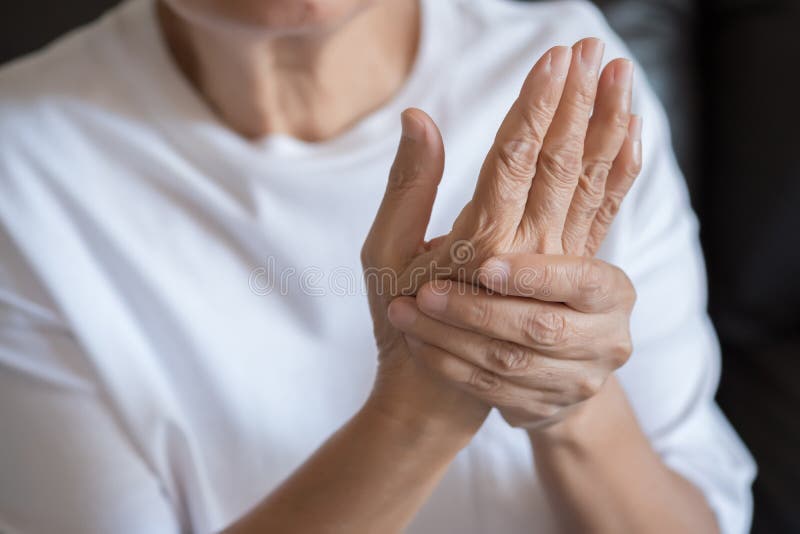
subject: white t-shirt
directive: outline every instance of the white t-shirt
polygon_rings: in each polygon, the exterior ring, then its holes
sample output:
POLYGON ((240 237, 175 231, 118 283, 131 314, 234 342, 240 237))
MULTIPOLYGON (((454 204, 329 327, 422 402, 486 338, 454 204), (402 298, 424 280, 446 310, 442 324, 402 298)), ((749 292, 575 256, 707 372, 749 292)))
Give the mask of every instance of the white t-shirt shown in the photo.
MULTIPOLYGON (((334 140, 311 144, 277 134, 252 143, 236 135, 217 120, 172 65, 156 26, 152 0, 131 0, 91 25, 0 71, 0 531, 7 533, 206 533, 226 527, 271 490, 360 408, 372 385, 377 356, 359 267, 359 249, 376 212, 399 137, 399 111, 411 105, 427 110, 443 130, 448 159, 429 234, 445 233, 473 191, 480 164, 529 67, 548 48, 594 34, 607 42, 607 59, 628 54, 593 6, 575 1, 524 4, 501 0, 424 0, 421 48, 408 82, 391 101, 334 140)), ((753 461, 713 401, 719 370, 718 344, 705 312, 705 284, 696 223, 671 151, 666 117, 640 74, 634 106, 644 117, 644 167, 599 255, 627 271, 639 294, 631 324, 636 352, 618 374, 644 429, 664 461, 703 490, 726 533, 744 533, 750 520, 753 461)), ((462 451, 408 530, 417 533, 553 532, 554 521, 535 473, 528 438, 493 413, 468 447, 462 451)))

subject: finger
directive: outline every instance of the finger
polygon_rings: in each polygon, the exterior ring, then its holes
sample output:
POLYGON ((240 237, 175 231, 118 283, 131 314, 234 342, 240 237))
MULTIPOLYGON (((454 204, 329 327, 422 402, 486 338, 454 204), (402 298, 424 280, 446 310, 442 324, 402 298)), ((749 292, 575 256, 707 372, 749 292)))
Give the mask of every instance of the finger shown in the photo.
POLYGON ((392 324, 403 333, 467 361, 516 384, 553 394, 544 398, 551 402, 558 402, 566 395, 576 397, 596 386, 592 381, 593 374, 588 370, 591 366, 584 361, 552 358, 515 343, 493 338, 447 324, 432 318, 419 311, 413 299, 405 297, 393 300, 388 313, 392 324))
POLYGON ((562 239, 564 253, 571 255, 583 255, 588 236, 597 211, 603 201, 607 176, 626 138, 630 116, 630 112, 633 65, 628 59, 617 59, 607 65, 600 78, 594 111, 590 120, 584 147, 583 169, 566 218, 562 239))
POLYGON ((437 189, 442 176, 444 165, 444 149, 440 132, 430 117, 420 110, 411 108, 404 111, 401 116, 403 131, 397 154, 391 169, 385 193, 363 251, 364 263, 368 265, 401 265, 415 255, 424 239, 437 189))
POLYGON ((555 47, 548 51, 535 65, 524 82, 520 93, 501 125, 481 170, 473 199, 474 209, 494 220, 500 218, 514 223, 509 225, 511 231, 515 231, 525 207, 538 156, 545 136, 560 100, 571 59, 571 50, 567 47, 555 47))
POLYGON ((585 314, 559 303, 543 302, 533 299, 490 294, 484 290, 476 291, 465 291, 466 284, 445 280, 437 280, 424 285, 417 295, 417 306, 424 314, 445 323, 490 337, 509 341, 549 356, 567 359, 592 359, 598 354, 612 351, 613 347, 602 345, 607 338, 610 343, 625 337, 622 329, 625 325, 612 314, 585 314))
POLYGON ((595 216, 585 247, 585 254, 593 255, 597 252, 621 206, 622 202, 641 170, 642 164, 642 148, 641 144, 642 122, 640 116, 632 115, 628 127, 627 136, 619 153, 612 166, 606 183, 604 199, 595 216))
POLYGON ((517 385, 495 374, 455 356, 439 348, 408 336, 406 340, 414 356, 443 378, 458 387, 474 395, 485 402, 501 409, 510 409, 517 413, 524 414, 523 419, 527 420, 551 417, 557 414, 561 406, 549 403, 547 399, 553 395, 547 392, 517 385))
POLYGON ((561 238, 565 220, 577 181, 582 169, 582 161, 586 131, 595 98, 604 45, 600 40, 591 38, 578 42, 573 48, 573 56, 562 97, 539 155, 535 176, 531 186, 522 227, 536 236, 541 251, 560 253, 562 248, 561 238))
POLYGON ((493 257, 483 264, 478 271, 477 277, 480 284, 494 292, 504 295, 532 298, 540 301, 564 303, 572 309, 582 312, 595 314, 610 311, 620 307, 632 306, 635 299, 635 291, 629 279, 621 269, 598 259, 587 257, 537 254, 513 254, 493 257))

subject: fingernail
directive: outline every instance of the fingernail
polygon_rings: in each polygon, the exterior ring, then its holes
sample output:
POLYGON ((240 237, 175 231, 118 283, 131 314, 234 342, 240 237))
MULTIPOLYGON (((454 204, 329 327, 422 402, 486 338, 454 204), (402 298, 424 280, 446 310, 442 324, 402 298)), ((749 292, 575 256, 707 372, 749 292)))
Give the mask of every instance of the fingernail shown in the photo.
POLYGON ((436 313, 442 312, 447 308, 448 292, 452 284, 446 281, 434 281, 423 288, 417 295, 417 301, 421 310, 436 313))
POLYGON ((551 58, 550 63, 551 73, 554 78, 565 78, 567 75, 571 61, 572 55, 572 51, 570 47, 566 46, 559 46, 552 49, 550 53, 551 58))
POLYGON ((479 270, 478 281, 487 288, 498 290, 501 292, 505 292, 510 274, 510 266, 508 262, 499 258, 491 258, 483 264, 479 270))
POLYGON ((418 312, 415 307, 411 302, 404 300, 394 300, 389 306, 387 313, 390 323, 397 328, 403 330, 401 329, 407 328, 415 323, 418 312))
POLYGON ((419 120, 413 117, 408 109, 401 113, 402 136, 409 139, 416 141, 424 139, 425 133, 425 125, 419 120))
POLYGON ((615 64, 614 78, 613 79, 614 83, 621 86, 629 86, 632 84, 633 70, 633 63, 629 60, 624 60, 615 64))
POLYGON ((579 46, 579 57, 582 64, 590 70, 599 70, 600 64, 602 60, 604 49, 604 44, 601 40, 594 38, 591 38, 580 41, 579 46))
POLYGON ((632 115, 629 124, 629 132, 628 134, 632 141, 633 156, 635 161, 640 163, 642 159, 642 145, 641 141, 642 129, 642 118, 638 115, 632 115))

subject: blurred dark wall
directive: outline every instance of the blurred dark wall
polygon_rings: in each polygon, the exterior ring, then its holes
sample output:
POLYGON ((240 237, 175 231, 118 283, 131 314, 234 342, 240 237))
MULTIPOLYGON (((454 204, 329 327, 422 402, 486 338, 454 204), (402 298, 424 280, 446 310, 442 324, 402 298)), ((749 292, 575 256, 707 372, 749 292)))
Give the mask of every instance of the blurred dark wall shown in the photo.
MULTIPOLYGON (((652 80, 670 115, 674 144, 701 220, 710 284, 710 311, 722 341, 724 364, 719 398, 722 406, 755 455, 761 471, 755 486, 756 509, 754 533, 800 532, 800 509, 795 501, 800 493, 800 262, 800 88, 800 0, 597 0, 613 27, 625 38, 652 80)), ((35 49, 77 25, 93 19, 117 1, 99 0, 64 1, 58 0, 0 3, 0 63, 35 49)))
POLYGON ((800 129, 800 3, 796 0, 719 0, 706 3, 704 15, 711 45, 703 48, 701 71, 709 89, 704 100, 704 143, 702 165, 703 194, 700 203, 710 284, 710 310, 721 339, 724 357, 723 378, 718 396, 720 403, 754 454, 761 470, 755 488, 756 509, 754 533, 800 533, 800 341, 800 129))
POLYGON ((0 4, 0 64, 18 56, 38 49, 65 32, 94 19, 111 6, 117 4, 120 0, 83 0, 69 1, 47 0, 3 0, 0 4))

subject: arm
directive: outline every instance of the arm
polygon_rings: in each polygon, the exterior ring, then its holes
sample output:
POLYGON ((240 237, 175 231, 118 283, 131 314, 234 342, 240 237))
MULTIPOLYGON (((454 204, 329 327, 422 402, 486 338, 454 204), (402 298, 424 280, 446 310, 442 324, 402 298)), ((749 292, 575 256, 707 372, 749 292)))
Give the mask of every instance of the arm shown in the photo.
POLYGON ((170 494, 148 461, 121 425, 120 419, 108 403, 85 353, 62 319, 52 310, 56 307, 41 296, 45 294, 4 229, 0 227, 0 396, 0 532, 11 534, 32 534, 50 532, 90 534, 144 532, 156 534, 173 534, 185 530, 170 494))
POLYGON ((649 87, 640 85, 637 106, 646 118, 642 172, 626 201, 631 209, 620 215, 618 260, 637 291, 637 303, 629 319, 634 350, 630 359, 599 392, 570 417, 540 432, 529 432, 537 470, 560 517, 568 520, 564 527, 606 532, 745 532, 750 503, 744 496, 753 467, 739 460, 740 445, 718 413, 714 401, 717 348, 705 311, 705 284, 695 225, 672 153, 664 113, 649 87))
MULTIPOLYGON (((571 256, 522 254, 503 256, 486 268, 483 281, 494 293, 448 281, 425 285, 415 299, 405 298, 393 302, 395 325, 407 333, 416 357, 460 388, 497 407, 510 424, 528 430, 538 471, 566 532, 717 532, 714 514, 700 491, 668 467, 639 426, 627 398, 611 372, 623 364, 631 353, 628 324, 635 294, 629 279, 618 269, 602 261, 571 256), (498 269, 504 263, 505 277, 498 269)), ((683 366, 683 377, 689 379, 696 369, 683 366)), ((672 399, 662 399, 660 409, 672 404, 672 399)), ((679 396, 678 386, 673 384, 671 396, 679 396)), ((669 384, 670 375, 661 378, 669 384)))
POLYGON ((529 431, 538 475, 545 485, 552 504, 562 520, 565 531, 668 533, 681 532, 718 533, 716 520, 703 495, 694 485, 667 467, 655 451, 639 426, 627 398, 616 379, 612 377, 598 394, 565 420, 539 432, 529 431))
POLYGON ((256 509, 225 531, 229 534, 275 532, 399 532, 423 503, 458 451, 467 444, 477 426, 460 426, 453 420, 421 420, 418 415, 430 410, 422 407, 412 413, 387 412, 378 399, 370 399, 359 413, 334 435, 285 482, 258 505, 256 509))

